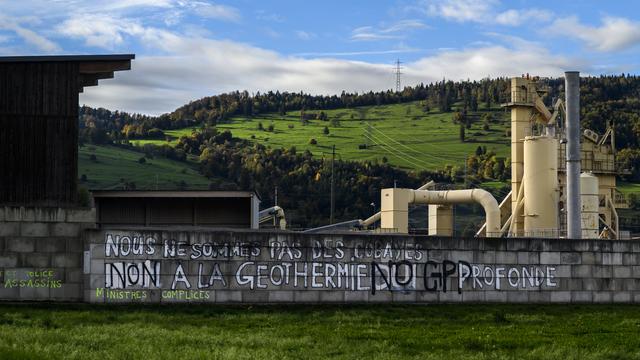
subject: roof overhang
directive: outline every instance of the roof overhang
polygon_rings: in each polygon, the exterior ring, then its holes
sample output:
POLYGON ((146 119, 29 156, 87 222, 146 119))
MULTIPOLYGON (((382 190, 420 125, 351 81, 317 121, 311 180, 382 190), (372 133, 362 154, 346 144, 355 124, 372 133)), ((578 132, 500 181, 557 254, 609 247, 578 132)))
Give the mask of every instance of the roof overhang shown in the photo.
POLYGON ((252 191, 199 191, 195 190, 191 191, 132 191, 110 190, 100 190, 98 191, 91 191, 94 198, 250 198, 255 196, 257 197, 256 193, 252 191))
POLYGON ((69 62, 78 63, 79 77, 79 92, 83 92, 83 88, 87 86, 98 86, 98 80, 114 78, 114 71, 123 71, 131 69, 131 60, 135 59, 135 54, 114 54, 112 55, 72 55, 50 56, 18 56, 0 57, 0 64, 5 63, 36 63, 59 62, 69 62))

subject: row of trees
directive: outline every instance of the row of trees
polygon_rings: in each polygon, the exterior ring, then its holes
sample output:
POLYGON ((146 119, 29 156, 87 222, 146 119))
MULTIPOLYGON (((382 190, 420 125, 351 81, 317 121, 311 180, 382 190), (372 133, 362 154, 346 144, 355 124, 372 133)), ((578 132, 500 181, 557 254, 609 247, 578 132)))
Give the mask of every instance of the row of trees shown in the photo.
POLYGON ((458 82, 444 80, 426 85, 422 84, 411 87, 406 87, 400 92, 391 91, 369 92, 360 94, 343 92, 339 95, 326 96, 322 95, 313 95, 302 93, 277 92, 258 93, 251 95, 246 91, 240 91, 202 98, 191 102, 177 109, 169 115, 173 120, 189 119, 214 125, 218 122, 223 122, 234 116, 244 116, 249 117, 260 114, 269 113, 277 113, 284 116, 288 111, 324 110, 399 103, 422 100, 426 100, 425 105, 429 108, 437 107, 440 111, 447 112, 451 110, 451 105, 456 102, 461 101, 472 111, 477 111, 479 102, 486 106, 507 101, 509 81, 504 78, 490 80, 458 82))
POLYGON ((126 112, 112 111, 102 108, 97 109, 86 106, 82 106, 79 110, 79 138, 81 143, 91 143, 98 144, 117 143, 131 139, 140 139, 145 138, 160 139, 165 138, 164 130, 184 128, 195 124, 194 120, 184 119, 174 120, 167 114, 159 116, 151 116, 139 114, 130 114, 126 112))

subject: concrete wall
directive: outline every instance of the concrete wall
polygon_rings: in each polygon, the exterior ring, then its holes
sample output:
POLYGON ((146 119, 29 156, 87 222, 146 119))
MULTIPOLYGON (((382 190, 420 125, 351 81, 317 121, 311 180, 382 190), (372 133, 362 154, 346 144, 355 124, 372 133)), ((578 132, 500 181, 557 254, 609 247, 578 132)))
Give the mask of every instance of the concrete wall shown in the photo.
POLYGON ((573 241, 550 239, 469 239, 357 234, 323 235, 245 231, 172 231, 155 230, 135 231, 123 230, 88 230, 85 259, 88 273, 84 289, 84 300, 92 302, 150 302, 157 303, 190 302, 221 303, 342 302, 416 302, 420 303, 453 302, 571 303, 627 303, 640 302, 640 242, 587 240, 573 241))
POLYGON ((95 226, 95 210, 85 209, 37 208, 13 207, 0 207, 0 300, 33 300, 82 301, 84 276, 82 271, 83 239, 84 230, 95 226))

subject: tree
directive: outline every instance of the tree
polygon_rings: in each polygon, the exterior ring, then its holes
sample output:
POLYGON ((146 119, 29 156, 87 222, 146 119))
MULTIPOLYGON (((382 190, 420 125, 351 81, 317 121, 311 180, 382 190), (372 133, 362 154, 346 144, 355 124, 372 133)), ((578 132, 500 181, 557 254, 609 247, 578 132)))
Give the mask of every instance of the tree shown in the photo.
POLYGON ((476 96, 472 96, 470 102, 470 106, 471 111, 475 111, 474 112, 478 110, 478 103, 477 98, 476 96))
POLYGON ((328 135, 330 132, 328 127, 326 125, 323 129, 323 133, 324 135, 328 135))
POLYGON ((463 123, 460 123, 459 136, 460 141, 463 142, 465 141, 465 127, 463 123))
POLYGON ((466 122, 465 117, 462 112, 456 111, 458 112, 454 112, 452 116, 452 120, 454 124, 463 124, 466 122))

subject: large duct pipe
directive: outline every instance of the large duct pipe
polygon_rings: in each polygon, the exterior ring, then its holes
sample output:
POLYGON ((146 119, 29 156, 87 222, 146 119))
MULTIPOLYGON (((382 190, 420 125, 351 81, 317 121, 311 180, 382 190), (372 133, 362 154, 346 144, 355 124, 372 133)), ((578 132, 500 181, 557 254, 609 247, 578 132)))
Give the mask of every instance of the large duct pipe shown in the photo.
POLYGON ((567 238, 574 239, 581 239, 581 234, 580 180, 581 166, 580 141, 580 91, 579 87, 580 83, 579 72, 575 71, 567 71, 565 75, 566 117, 566 131, 567 136, 566 157, 567 190, 566 194, 567 200, 567 238))
POLYGON ((500 236, 500 221, 501 215, 498 203, 492 194, 482 189, 468 189, 466 190, 432 191, 426 190, 411 190, 411 194, 409 197, 409 203, 436 204, 455 204, 476 202, 482 206, 485 212, 486 218, 486 237, 500 236))
POLYGON ((272 219, 279 219, 279 225, 280 229, 285 230, 286 228, 286 220, 284 210, 278 205, 265 209, 259 212, 259 223, 261 224, 268 221, 272 219))
MULTIPOLYGON (((378 212, 373 215, 365 220, 360 220, 359 224, 358 225, 362 227, 367 227, 373 224, 381 219, 381 212, 378 212)), ((429 181, 429 182, 423 185, 416 190, 425 190, 435 185, 435 181, 429 181)))

